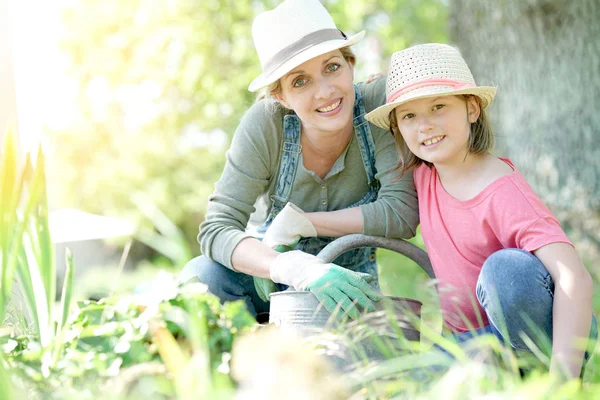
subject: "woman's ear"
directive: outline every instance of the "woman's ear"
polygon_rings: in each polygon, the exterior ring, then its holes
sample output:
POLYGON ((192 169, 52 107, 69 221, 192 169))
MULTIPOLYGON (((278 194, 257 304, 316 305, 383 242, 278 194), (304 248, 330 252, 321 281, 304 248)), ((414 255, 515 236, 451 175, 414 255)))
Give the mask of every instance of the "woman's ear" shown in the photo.
POLYGON ((475 123, 478 119, 481 111, 480 104, 476 97, 474 96, 470 96, 468 97, 467 98, 467 103, 468 119, 469 123, 475 123))
POLYGON ((289 105, 288 105, 283 96, 282 96, 280 92, 279 94, 275 94, 274 96, 280 104, 281 104, 286 108, 290 109, 289 105))

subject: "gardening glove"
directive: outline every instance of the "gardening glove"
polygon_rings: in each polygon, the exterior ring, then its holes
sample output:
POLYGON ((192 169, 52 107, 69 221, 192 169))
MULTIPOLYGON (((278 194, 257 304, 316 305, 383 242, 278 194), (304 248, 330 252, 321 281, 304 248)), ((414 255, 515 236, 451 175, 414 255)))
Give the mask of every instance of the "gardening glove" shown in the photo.
POLYGON ((295 248, 299 241, 303 237, 317 237, 317 231, 311 222, 304 216, 304 212, 292 203, 288 202, 285 206, 274 219, 264 235, 263 242, 272 248, 279 252, 287 251, 295 248))
MULTIPOLYGON (((316 230, 310 221, 302 215, 303 211, 289 201, 274 219, 264 235, 263 242, 276 251, 280 252, 285 252, 291 250, 296 247, 301 237, 312 237, 317 236, 316 230)), ((268 302, 270 293, 276 292, 277 288, 271 280, 263 278, 254 277, 254 285, 258 295, 263 301, 268 302)))
POLYGON ((339 306, 350 318, 355 319, 359 317, 360 313, 355 304, 368 311, 375 311, 374 301, 378 301, 383 297, 368 284, 373 278, 368 274, 351 271, 331 263, 327 263, 315 256, 301 251, 295 250, 278 255, 271 265, 270 271, 271 279, 275 282, 286 284, 300 291, 310 290, 329 312, 334 313, 339 306))

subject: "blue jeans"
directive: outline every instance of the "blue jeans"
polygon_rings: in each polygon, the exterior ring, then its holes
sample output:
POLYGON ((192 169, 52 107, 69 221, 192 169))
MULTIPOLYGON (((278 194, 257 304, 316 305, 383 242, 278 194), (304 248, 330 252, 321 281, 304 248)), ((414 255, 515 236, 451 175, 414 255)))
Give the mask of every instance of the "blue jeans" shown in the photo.
POLYGON ((262 301, 256 291, 252 276, 229 269, 221 264, 211 260, 204 256, 197 256, 186 264, 183 269, 180 276, 180 281, 185 282, 195 278, 207 285, 210 292, 220 299, 221 303, 243 299, 247 306, 249 312, 255 317, 260 314, 269 312, 269 303, 262 301))
MULTIPOLYGON (((471 332, 466 332, 452 335, 460 342, 464 342, 479 334, 492 333, 504 343, 509 345, 517 351, 531 351, 521 337, 521 333, 525 333, 542 350, 548 347, 543 345, 545 340, 552 342, 554 283, 550 274, 540 260, 529 252, 517 249, 503 249, 492 254, 485 262, 480 273, 476 289, 476 297, 486 312, 490 325, 471 332)), ((593 351, 598 336, 597 321, 592 314, 592 322, 586 354, 586 361, 593 351)))

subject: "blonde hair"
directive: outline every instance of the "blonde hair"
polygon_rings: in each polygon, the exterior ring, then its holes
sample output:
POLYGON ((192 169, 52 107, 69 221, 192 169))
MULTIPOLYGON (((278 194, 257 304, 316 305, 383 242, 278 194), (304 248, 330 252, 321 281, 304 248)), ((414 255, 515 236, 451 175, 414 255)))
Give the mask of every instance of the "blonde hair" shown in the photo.
MULTIPOLYGON (((282 92, 280 78, 277 81, 271 84, 262 90, 258 93, 255 101, 258 101, 266 97, 274 97, 282 92)), ((341 52, 343 57, 348 63, 355 64, 356 60, 356 56, 350 47, 346 46, 339 49, 341 52)))
MULTIPOLYGON (((480 109, 478 120, 471 124, 470 130, 468 154, 482 154, 490 152, 494 146, 494 136, 493 131, 479 97, 472 95, 458 95, 466 101, 470 98, 475 98, 480 109)), ((400 172, 400 178, 406 172, 424 163, 430 168, 433 164, 419 158, 411 152, 403 138, 398 126, 395 108, 390 112, 390 131, 395 140, 396 146, 400 159, 395 169, 400 172)))

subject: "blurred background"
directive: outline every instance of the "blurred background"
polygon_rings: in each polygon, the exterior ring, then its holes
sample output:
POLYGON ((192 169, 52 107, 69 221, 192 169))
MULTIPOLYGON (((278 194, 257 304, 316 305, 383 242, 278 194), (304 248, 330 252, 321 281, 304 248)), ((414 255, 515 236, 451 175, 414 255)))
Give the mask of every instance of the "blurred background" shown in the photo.
MULTIPOLYGON (((79 296, 98 297, 123 291, 140 290, 159 268, 175 272, 200 251, 196 235, 206 209, 207 199, 224 166, 224 155, 239 120, 255 99, 246 86, 262 70, 252 44, 251 22, 259 12, 275 7, 281 1, 267 0, 0 0, 0 136, 9 120, 18 126, 22 151, 32 150, 41 142, 46 153, 51 223, 59 271, 64 267, 64 247, 73 249, 79 296)), ((340 29, 351 34, 366 28, 368 36, 354 48, 357 55, 356 81, 364 80, 369 74, 386 71, 390 54, 411 45, 430 41, 458 45, 479 83, 499 86, 499 96, 489 111, 498 137, 497 154, 510 157, 561 221, 592 272, 596 275, 600 245, 600 119, 595 102, 600 98, 600 1, 533 0, 494 2, 471 0, 323 0, 340 29)), ((411 279, 424 279, 412 265, 388 252, 380 251, 382 287, 391 294, 418 297, 411 279)), ((419 236, 413 242, 422 245, 419 236)))

